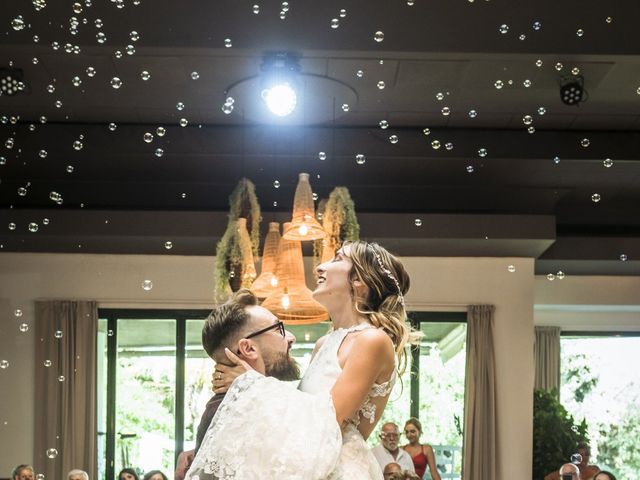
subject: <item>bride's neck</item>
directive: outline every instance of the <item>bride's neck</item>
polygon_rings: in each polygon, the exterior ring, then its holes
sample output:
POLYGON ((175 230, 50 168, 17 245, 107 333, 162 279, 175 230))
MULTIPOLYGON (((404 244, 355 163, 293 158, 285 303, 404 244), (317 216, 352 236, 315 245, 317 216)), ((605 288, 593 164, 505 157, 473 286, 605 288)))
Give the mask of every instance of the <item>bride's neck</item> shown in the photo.
POLYGON ((329 314, 334 327, 335 328, 349 328, 368 321, 366 316, 356 311, 355 308, 351 303, 346 305, 338 306, 329 309, 329 314))

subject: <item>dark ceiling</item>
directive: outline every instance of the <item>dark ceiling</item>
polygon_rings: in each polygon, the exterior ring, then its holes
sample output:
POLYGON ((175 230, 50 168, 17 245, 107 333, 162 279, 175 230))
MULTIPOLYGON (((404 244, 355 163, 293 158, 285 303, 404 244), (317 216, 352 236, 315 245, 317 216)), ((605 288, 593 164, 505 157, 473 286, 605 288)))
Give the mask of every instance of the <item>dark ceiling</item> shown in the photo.
POLYGON ((195 254, 211 254, 224 227, 229 193, 243 175, 255 183, 265 220, 285 220, 290 210, 298 172, 310 172, 313 189, 322 199, 337 185, 347 185, 362 216, 363 236, 387 242, 404 255, 495 255, 536 256, 538 274, 562 269, 574 274, 640 274, 640 4, 636 1, 596 2, 575 1, 449 0, 312 2, 291 0, 281 20, 282 2, 256 0, 260 13, 253 13, 254 3, 240 0, 211 1, 125 0, 119 1, 3 0, 0 6, 0 66, 23 69, 26 92, 1 98, 0 241, 3 251, 195 254), (260 66, 266 53, 291 51, 300 56, 299 105, 291 116, 281 120, 268 115, 259 97, 260 66), (560 102, 559 79, 576 73, 583 76, 588 97, 580 106, 569 107, 560 102), (228 95, 235 99, 233 112, 225 114, 221 108, 228 95), (11 22, 21 14, 25 27, 16 31, 11 22), (170 236, 175 246, 169 253, 161 247, 170 236), (62 195, 61 206, 49 198, 52 191, 62 195), (364 165, 355 163, 357 153, 367 156, 364 165), (383 42, 374 41, 376 31, 384 32, 383 42), (111 87, 114 76, 123 83, 118 89, 111 87), (38 232, 29 232, 29 223, 38 223, 38 232), (106 35, 105 43, 97 42, 98 31, 106 35), (154 134, 151 143, 143 141, 146 132, 154 134), (69 31, 75 17, 78 33, 69 31))

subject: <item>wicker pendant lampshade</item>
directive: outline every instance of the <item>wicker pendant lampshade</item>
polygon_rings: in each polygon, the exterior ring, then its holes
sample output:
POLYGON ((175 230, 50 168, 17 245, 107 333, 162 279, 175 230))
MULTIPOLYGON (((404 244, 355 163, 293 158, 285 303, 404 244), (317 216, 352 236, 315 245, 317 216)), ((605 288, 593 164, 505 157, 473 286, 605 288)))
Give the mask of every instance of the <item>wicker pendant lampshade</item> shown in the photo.
POLYGON ((276 290, 278 283, 276 275, 276 265, 279 245, 281 238, 279 226, 279 222, 269 222, 269 230, 266 236, 263 251, 261 273, 252 284, 251 289, 258 298, 263 299, 276 290))
POLYGON ((311 187, 309 181, 309 173, 299 173, 299 180, 295 193, 292 220, 288 228, 284 228, 283 233, 283 238, 290 240, 306 241, 320 239, 326 237, 326 233, 321 225, 316 219, 311 187))
POLYGON ((241 273, 242 277, 241 282, 242 287, 250 288, 257 276, 253 256, 251 239, 247 227, 247 218, 240 218, 237 220, 240 239, 240 247, 242 256, 241 259, 241 273))
MULTIPOLYGON (((326 309, 312 298, 310 289, 306 286, 305 281, 303 259, 301 243, 295 240, 288 240, 283 236, 280 242, 276 272, 278 283, 276 290, 267 297, 262 306, 268 309, 281 320, 288 324, 307 324, 323 322, 329 318, 326 309)), ((290 228, 290 224, 284 223, 284 229, 290 228)))

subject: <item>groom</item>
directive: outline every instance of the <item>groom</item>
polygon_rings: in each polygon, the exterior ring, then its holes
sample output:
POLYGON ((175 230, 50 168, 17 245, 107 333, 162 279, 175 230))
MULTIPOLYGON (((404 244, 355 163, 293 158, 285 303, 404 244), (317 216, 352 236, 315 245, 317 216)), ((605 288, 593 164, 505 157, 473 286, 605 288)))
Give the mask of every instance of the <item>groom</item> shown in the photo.
MULTIPOLYGON (((258 305, 258 299, 249 289, 241 289, 227 302, 214 308, 206 320, 202 332, 202 341, 205 351, 217 363, 230 364, 223 350, 228 348, 249 364, 253 369, 267 376, 272 376, 280 380, 298 380, 300 374, 299 367, 289 353, 295 338, 290 332, 286 331, 282 322, 268 310, 258 305)), ((198 427, 195 450, 182 452, 178 457, 175 475, 175 480, 183 480, 189 467, 220 404, 224 398, 224 394, 216 394, 209 400, 198 427)))

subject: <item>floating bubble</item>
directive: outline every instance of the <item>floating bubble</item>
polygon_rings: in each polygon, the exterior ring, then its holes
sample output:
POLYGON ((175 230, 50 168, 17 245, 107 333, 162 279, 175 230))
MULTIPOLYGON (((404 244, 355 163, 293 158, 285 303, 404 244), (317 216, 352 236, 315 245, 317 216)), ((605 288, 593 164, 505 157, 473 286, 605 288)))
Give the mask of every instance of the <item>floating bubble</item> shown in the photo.
POLYGON ((128 55, 134 55, 135 53, 135 48, 132 44, 126 46, 125 50, 128 55))
POLYGON ((14 311, 14 316, 19 318, 23 316, 23 311, 19 308, 14 311))
POLYGON ((394 135, 389 136, 389 142, 393 144, 394 144, 398 143, 399 139, 397 135, 394 134, 394 135))
POLYGON ((526 35, 524 34, 520 34, 519 36, 519 40, 522 41, 524 41, 526 39, 526 35))
POLYGON ((277 189, 280 187, 280 182, 277 180, 276 179, 273 183, 273 187, 277 189))
POLYGON ((16 31, 19 31, 24 29, 25 25, 23 18, 20 14, 11 21, 11 23, 12 28, 16 31))
POLYGON ((592 202, 597 203, 601 201, 601 195, 597 193, 593 193, 591 197, 592 202))
POLYGON ((543 63, 544 62, 540 59, 537 59, 535 63, 536 67, 542 67, 543 63))
POLYGON ((530 126, 527 128, 527 132, 530 134, 536 133, 535 132, 535 128, 534 126, 530 126))
POLYGON ((558 271, 556 274, 556 278, 560 280, 563 280, 565 277, 565 273, 562 271, 558 271))
POLYGON ((33 57, 32 59, 32 63, 35 65, 36 65, 40 62, 39 61, 37 57, 33 57))
POLYGON ((55 86, 52 84, 48 84, 46 87, 47 92, 50 93, 54 93, 55 91, 55 86))
POLYGON ((166 241, 164 245, 164 248, 168 250, 172 249, 173 247, 173 245, 171 241, 166 241))
POLYGON ((144 81, 148 81, 151 77, 151 75, 149 71, 145 70, 143 70, 140 75, 141 79, 144 81))
POLYGON ((39 11, 45 8, 46 6, 46 0, 32 0, 32 3, 36 11, 39 11))
POLYGON ((110 82, 112 88, 117 89, 121 88, 122 84, 122 83, 121 79, 117 77, 113 77, 110 82))
POLYGON ((51 191, 49 195, 49 198, 53 201, 58 201, 61 197, 59 193, 54 191, 51 191))
POLYGON ((590 140, 587 138, 583 138, 580 142, 581 146, 585 148, 589 147, 590 143, 590 140))
POLYGON ((582 455, 578 453, 575 453, 571 455, 570 462, 577 465, 581 463, 582 461, 582 455))
POLYGON ((21 323, 18 328, 20 332, 24 333, 28 332, 29 328, 29 325, 26 323, 21 323))
POLYGON ((194 72, 191 72, 190 76, 192 80, 198 80, 200 77, 199 73, 196 71, 192 71, 194 72))
POLYGON ((441 109, 441 112, 443 116, 446 116, 450 115, 451 112, 449 107, 446 106, 441 109))
POLYGON ((526 125, 528 125, 532 124, 533 120, 533 117, 530 115, 525 115, 523 118, 523 123, 526 125))
POLYGON ((449 151, 453 149, 454 148, 453 143, 449 142, 448 141, 445 145, 445 149, 449 151))
POLYGON ((56 330, 54 333, 54 337, 57 339, 61 339, 63 336, 63 332, 60 330, 56 330))
MULTIPOLYGON (((65 380, 65 376, 63 375, 59 375, 57 378, 58 381, 60 382, 64 382, 65 380)), ((51 456, 50 458, 52 458, 51 456)))
POLYGON ((499 80, 495 81, 494 85, 496 89, 502 89, 504 85, 504 82, 502 80, 499 80))
POLYGON ((225 103, 224 103, 222 107, 222 109, 223 113, 228 114, 226 115, 231 114, 234 109, 234 108, 233 104, 225 103))
POLYGON ((556 70, 559 71, 563 69, 563 64, 561 62, 557 62, 554 67, 555 67, 556 70))
POLYGON ((164 136, 166 134, 166 130, 164 127, 160 126, 156 128, 156 135, 160 137, 164 136))
POLYGON ((74 169, 75 168, 71 165, 67 165, 66 168, 66 172, 69 173, 73 173, 74 169))
POLYGON ((164 154, 164 150, 161 148, 156 148, 155 153, 156 156, 158 157, 162 157, 164 154))
POLYGON ((232 47, 232 43, 231 39, 227 38, 224 41, 224 45, 226 48, 230 48, 232 47))
POLYGON ((149 143, 151 143, 153 140, 153 134, 149 133, 151 132, 146 132, 145 134, 144 132, 143 138, 144 142, 149 143))
POLYGON ((150 291, 153 287, 153 284, 151 280, 144 280, 142 283, 142 289, 146 291, 150 291))
POLYGON ((45 480, 45 475, 43 474, 38 474, 35 476, 35 480, 45 480))
POLYGON ((442 92, 438 92, 436 95, 436 99, 440 101, 442 101, 444 98, 444 94, 442 92))
POLYGON ((374 35, 374 40, 379 43, 383 41, 384 39, 384 33, 381 31, 376 31, 374 35))
POLYGON ((380 128, 382 129, 386 129, 390 126, 389 125, 388 121, 383 119, 379 123, 380 128))
POLYGON ((347 14, 346 9, 342 8, 344 9, 340 9, 339 14, 339 15, 341 18, 345 18, 347 14))
POLYGON ((513 273, 516 271, 516 267, 513 265, 509 265, 507 268, 508 272, 513 273))
POLYGON ((111 131, 115 131, 117 127, 117 125, 115 123, 111 122, 110 124, 109 122, 108 129, 111 131))
POLYGON ((531 80, 527 79, 526 78, 523 82, 523 86, 526 88, 527 88, 531 87, 532 83, 531 80))
POLYGON ((609 24, 612 23, 613 19, 611 16, 607 16, 609 17, 606 17, 605 22, 609 24))
POLYGON ((47 117, 43 115, 43 116, 40 117, 39 120, 41 124, 45 124, 47 121, 47 117))
POLYGON ((43 364, 46 368, 47 366, 47 368, 51 366, 52 364, 51 360, 48 360, 48 359, 43 362, 43 364))
POLYGON ((620 254, 619 259, 624 262, 628 260, 628 256, 627 255, 623 253, 624 254, 620 254))
POLYGON ((377 88, 381 90, 385 88, 385 86, 386 86, 384 81, 378 81, 377 84, 377 88))
POLYGON ((185 106, 186 105, 182 102, 178 102, 176 105, 176 109, 179 111, 180 111, 184 110, 185 106))
POLYGON ((345 103, 346 104, 342 104, 341 108, 344 112, 348 112, 350 109, 349 105, 345 103))
POLYGON ((326 160, 327 156, 325 152, 324 151, 320 151, 318 154, 319 161, 320 160, 326 160))
POLYGON ((332 18, 330 22, 330 27, 333 29, 337 29, 339 26, 339 20, 336 18, 332 18))
POLYGON ((312 199, 315 201, 317 201, 319 197, 317 193, 313 192, 312 195, 312 199))
POLYGON ((356 72, 356 76, 359 78, 361 78, 365 75, 364 74, 363 70, 357 70, 356 72))
POLYGON ((27 195, 27 189, 24 187, 19 187, 17 190, 18 195, 23 197, 27 195))
POLYGON ((434 140, 431 142, 431 146, 434 150, 438 150, 441 146, 441 144, 439 140, 434 140))
POLYGON ((415 220, 414 218, 414 224, 417 228, 418 227, 422 226, 422 220, 420 218, 416 218, 415 220))
POLYGON ((468 165, 466 168, 467 173, 473 173, 474 171, 474 167, 472 165, 468 165))
POLYGON ((8 149, 12 149, 14 145, 14 139, 11 137, 9 137, 5 142, 5 147, 8 149))
POLYGON ((428 128, 424 128, 423 130, 423 134, 426 136, 430 135, 431 133, 430 129, 428 128))
POLYGON ((533 30, 538 31, 542 28, 542 23, 538 21, 535 21, 533 24, 533 30))
POLYGON ((357 154, 356 157, 356 163, 359 165, 361 165, 365 163, 366 161, 366 156, 363 154, 357 154))
POLYGON ((40 158, 44 158, 43 159, 47 157, 48 153, 46 150, 42 149, 41 149, 38 154, 40 158))
POLYGON ((607 158, 603 160, 603 165, 607 168, 609 168, 613 166, 613 160, 609 158, 607 158))
POLYGON ((561 160, 560 157, 557 156, 553 158, 553 162, 556 164, 559 164, 561 160))
POLYGON ((538 115, 545 115, 546 111, 546 108, 544 107, 539 107, 537 110, 538 115))
POLYGON ((179 125, 182 127, 186 127, 188 124, 188 120, 185 118, 181 118, 179 121, 179 125))
POLYGON ((106 42, 107 38, 104 32, 97 32, 96 37, 96 41, 97 39, 98 43, 103 44, 106 42))
POLYGON ((504 34, 508 33, 509 29, 509 26, 505 24, 501 24, 499 28, 499 32, 502 34, 504 34))
POLYGON ((3 369, 7 369, 10 365, 9 361, 5 359, 1 360, 0 361, 0 368, 3 369))
POLYGON ((91 67, 87 67, 86 72, 87 76, 92 77, 94 77, 96 73, 96 72, 95 68, 90 66, 91 67))
POLYGON ((139 36, 138 32, 134 30, 135 31, 131 31, 129 35, 131 41, 134 42, 138 41, 140 37, 139 36))
POLYGON ((478 155, 481 157, 486 157, 488 152, 486 148, 481 148, 479 149, 478 150, 478 155))
POLYGON ((72 78, 72 82, 73 86, 78 87, 82 84, 82 80, 77 76, 75 76, 72 78))
POLYGON ((258 4, 254 4, 252 8, 253 13, 255 14, 259 14, 260 12, 260 6, 258 4))
POLYGON ((477 116, 477 111, 473 109, 469 111, 468 114, 470 118, 476 118, 477 116))
POLYGON ((28 226, 28 230, 33 233, 37 232, 39 228, 38 224, 34 222, 30 222, 28 226))
POLYGON ((16 228, 16 224, 13 222, 9 222, 8 227, 9 230, 14 231, 16 228))
POLYGON ((579 75, 580 71, 581 70, 577 67, 573 67, 571 71, 572 75, 579 75))
POLYGON ((77 140, 73 142, 73 149, 77 151, 79 151, 83 149, 83 144, 81 141, 77 140))
POLYGON ((547 274, 546 278, 550 281, 554 281, 555 279, 555 274, 551 273, 547 274))
POLYGON ((576 35, 579 37, 582 37, 584 34, 584 30, 580 28, 576 31, 576 35))

